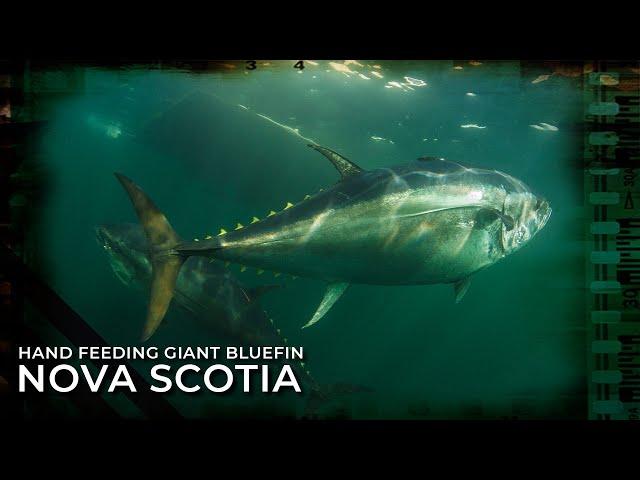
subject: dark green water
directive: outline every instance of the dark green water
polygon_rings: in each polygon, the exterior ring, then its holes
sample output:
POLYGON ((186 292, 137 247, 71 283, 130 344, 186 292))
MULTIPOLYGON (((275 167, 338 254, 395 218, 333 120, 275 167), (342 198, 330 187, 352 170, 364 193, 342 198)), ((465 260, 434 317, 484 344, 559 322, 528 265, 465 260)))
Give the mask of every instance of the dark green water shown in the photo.
MULTIPOLYGON (((455 70, 451 62, 380 63, 380 69, 352 64, 349 68, 368 77, 338 72, 324 62, 300 72, 288 66, 205 74, 143 69, 120 71, 80 69, 83 88, 48 105, 49 126, 38 148, 52 176, 41 223, 33 230, 50 285, 111 344, 135 344, 144 320, 147 296, 118 282, 94 237, 93 227, 103 222, 135 222, 134 211, 112 172, 121 171, 139 183, 164 211, 182 237, 201 237, 266 215, 338 181, 338 174, 322 156, 306 147, 304 136, 339 152, 366 169, 406 162, 422 156, 441 156, 471 166, 499 169, 519 178, 549 200, 555 212, 542 232, 520 251, 475 276, 462 303, 454 304, 451 285, 397 287, 353 285, 323 320, 311 328, 301 330, 323 297, 324 283, 307 279, 290 280, 230 267, 245 284, 283 283, 285 288, 264 298, 263 305, 293 345, 304 345, 312 373, 323 383, 340 381, 369 386, 376 391, 344 398, 340 408, 351 418, 419 418, 580 417, 584 415, 583 286, 580 239, 581 172, 575 167, 580 157, 582 94, 574 78, 556 77, 532 85, 535 73, 524 72, 517 62, 491 63, 455 70), (426 86, 384 88, 388 81, 406 82, 405 76, 426 82, 426 86), (533 128, 543 122, 558 130, 533 128)), ((173 401, 185 416, 218 416, 228 408, 260 402, 260 397, 216 399, 203 395, 175 395, 173 401)), ((182 321, 180 315, 171 315, 151 344, 216 344, 215 335, 182 321)), ((244 415, 244 410, 232 410, 229 415, 244 415)))

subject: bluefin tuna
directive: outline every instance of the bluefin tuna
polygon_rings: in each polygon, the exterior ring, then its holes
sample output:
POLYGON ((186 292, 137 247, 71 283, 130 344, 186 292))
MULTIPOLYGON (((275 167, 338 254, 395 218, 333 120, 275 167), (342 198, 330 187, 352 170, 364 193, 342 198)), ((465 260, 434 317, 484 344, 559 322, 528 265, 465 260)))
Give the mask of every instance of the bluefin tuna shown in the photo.
MULTIPOLYGON (((266 285, 249 288, 240 284, 221 262, 211 261, 202 257, 191 257, 185 261, 177 278, 174 293, 175 302, 180 309, 189 313, 198 324, 217 338, 222 336, 236 345, 284 346, 288 344, 287 339, 261 306, 259 300, 263 294, 279 287, 278 285, 266 285)), ((149 254, 149 248, 142 226, 124 223, 97 226, 95 232, 99 245, 107 252, 112 271, 125 286, 149 289, 152 277, 152 264, 149 254)), ((315 415, 321 408, 342 396, 355 393, 372 392, 368 387, 341 382, 326 384, 318 383, 305 362, 295 362, 291 365, 308 393, 304 415, 315 415)))
POLYGON ((367 171, 332 150, 314 144, 309 145, 327 158, 340 173, 342 179, 334 185, 296 204, 289 203, 278 213, 272 211, 266 218, 228 232, 222 230, 218 236, 209 236, 199 241, 184 241, 175 232, 164 215, 138 186, 122 174, 115 174, 128 194, 151 245, 153 280, 144 336, 148 338, 159 325, 171 301, 181 265, 192 256, 206 257, 278 272, 324 280, 328 285, 325 295, 315 313, 303 328, 319 321, 352 283, 383 285, 453 284, 456 301, 460 301, 468 289, 471 276, 515 252, 528 243, 545 225, 551 214, 549 202, 535 193, 520 180, 505 173, 489 169, 471 168, 441 158, 423 157, 409 163, 367 171))

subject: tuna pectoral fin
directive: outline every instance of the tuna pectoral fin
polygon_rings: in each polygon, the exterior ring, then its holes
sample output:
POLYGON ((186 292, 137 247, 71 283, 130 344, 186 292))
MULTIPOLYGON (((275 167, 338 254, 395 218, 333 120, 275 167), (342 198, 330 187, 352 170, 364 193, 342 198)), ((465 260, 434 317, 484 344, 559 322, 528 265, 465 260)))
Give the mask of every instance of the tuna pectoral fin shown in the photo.
POLYGON ((133 182, 122 174, 115 174, 129 196, 149 243, 152 268, 151 294, 142 339, 144 341, 151 337, 161 323, 173 297, 177 277, 184 258, 172 250, 180 243, 180 239, 171 226, 164 215, 147 195, 133 182))
POLYGON ((455 299, 455 303, 459 303, 462 299, 466 293, 470 285, 471 277, 466 277, 454 283, 454 287, 455 299))
POLYGON ((316 323, 328 312, 333 305, 341 296, 345 291, 349 285, 348 283, 333 283, 328 285, 328 286, 323 299, 310 321, 302 327, 304 329, 316 323))

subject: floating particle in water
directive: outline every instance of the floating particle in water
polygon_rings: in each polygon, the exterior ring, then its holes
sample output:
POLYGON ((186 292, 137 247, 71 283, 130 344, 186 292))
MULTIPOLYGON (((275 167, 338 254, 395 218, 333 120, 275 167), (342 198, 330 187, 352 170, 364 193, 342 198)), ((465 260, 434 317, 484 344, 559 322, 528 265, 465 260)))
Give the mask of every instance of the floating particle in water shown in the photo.
POLYGON ((383 68, 379 65, 373 65, 372 67, 376 69, 380 69, 383 68))
POLYGON ((413 86, 420 87, 427 86, 427 83, 423 80, 405 76, 404 78, 407 84, 413 86))
POLYGON ((471 92, 467 92, 466 95, 467 96, 473 97, 478 96, 475 93, 471 92))
POLYGON ((476 61, 469 61, 469 64, 473 66, 477 66, 482 65, 482 62, 476 61))
POLYGON ((461 66, 456 66, 452 68, 455 70, 463 70, 463 67, 461 66))
POLYGON ((483 126, 475 124, 463 124, 465 125, 460 125, 461 128, 465 128, 466 129, 470 128, 479 129, 484 129, 488 127, 484 126, 483 126))
POLYGON ((550 74, 542 74, 544 75, 540 75, 530 83, 535 84, 548 80, 551 76, 550 74))
POLYGON ((372 136, 370 137, 373 141, 378 142, 388 142, 389 144, 393 144, 395 143, 391 140, 387 139, 383 137, 377 136, 372 136))

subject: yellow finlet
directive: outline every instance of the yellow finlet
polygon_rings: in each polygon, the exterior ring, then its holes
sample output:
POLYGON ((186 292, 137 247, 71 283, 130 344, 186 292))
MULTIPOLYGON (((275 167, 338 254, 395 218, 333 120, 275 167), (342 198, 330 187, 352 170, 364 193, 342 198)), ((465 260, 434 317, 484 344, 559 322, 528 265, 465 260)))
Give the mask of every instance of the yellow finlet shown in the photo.
POLYGON ((205 240, 208 240, 214 238, 210 235, 207 235, 205 238, 205 240))
POLYGON ((305 195, 304 200, 306 200, 312 197, 309 196, 311 195, 306 194, 308 195, 305 195))
POLYGON ((225 229, 221 228, 219 233, 218 236, 221 236, 226 234, 228 232, 225 229))
POLYGON ((291 276, 292 280, 295 280, 299 277, 297 276, 292 276, 294 275, 291 276))
POLYGON ((257 217, 254 216, 251 221, 251 224, 256 223, 260 221, 257 217))
POLYGON ((237 223, 237 225, 235 229, 236 230, 242 229, 243 227, 244 226, 240 223, 237 223))
POLYGON ((194 241, 197 242, 200 240, 198 238, 194 238, 194 241))
POLYGON ((244 272, 247 268, 246 266, 242 265, 240 269, 241 272, 244 272))
POLYGON ((257 275, 260 275, 264 273, 264 270, 260 269, 258 270, 257 271, 257 275))
POLYGON ((274 272, 274 277, 276 278, 280 276, 281 274, 281 272, 274 272))
POLYGON ((276 215, 276 212, 272 210, 271 210, 267 216, 268 217, 275 215, 276 215))
POLYGON ((283 210, 289 209, 289 208, 293 207, 293 204, 290 202, 288 202, 284 208, 283 210))

